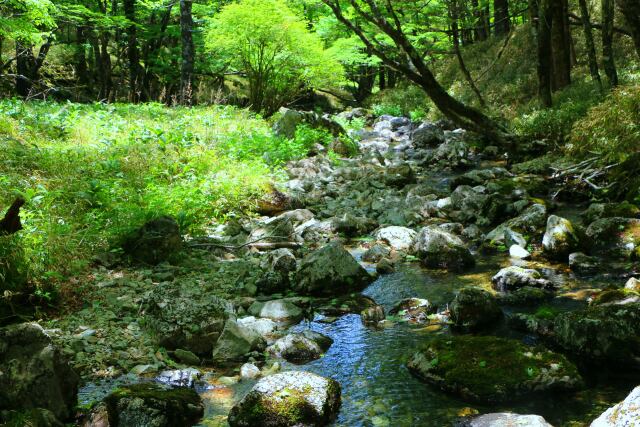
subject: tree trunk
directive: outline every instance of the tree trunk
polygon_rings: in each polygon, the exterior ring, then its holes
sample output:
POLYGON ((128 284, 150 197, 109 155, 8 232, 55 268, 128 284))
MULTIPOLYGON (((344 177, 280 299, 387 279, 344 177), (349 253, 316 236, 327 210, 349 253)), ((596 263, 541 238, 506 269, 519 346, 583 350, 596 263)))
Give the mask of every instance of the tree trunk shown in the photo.
POLYGON ((474 35, 476 41, 483 41, 487 39, 487 34, 484 22, 486 18, 484 16, 484 10, 480 6, 478 0, 471 0, 472 7, 474 20, 474 35))
POLYGON ((590 72, 593 80, 597 85, 601 94, 603 91, 602 82, 599 74, 597 58, 590 20, 590 16, 586 0, 579 0, 579 4, 581 12, 581 16, 585 35, 585 39, 587 50, 589 66, 590 72))
POLYGON ((623 15, 631 33, 636 49, 638 55, 640 56, 640 0, 618 0, 618 5, 623 15))
POLYGON ((84 86, 84 90, 88 92, 89 86, 89 78, 86 54, 85 53, 85 44, 87 40, 86 34, 87 28, 83 26, 78 26, 76 29, 76 51, 75 53, 76 67, 75 71, 77 79, 80 85, 84 86))
POLYGON ((551 33, 552 17, 551 2, 556 0, 539 0, 538 23, 537 27, 538 41, 537 46, 538 54, 537 69, 539 84, 539 98, 542 105, 547 108, 552 106, 551 87, 552 76, 551 33))
POLYGON ((603 61, 604 69, 611 87, 614 87, 618 85, 618 76, 613 54, 613 33, 615 9, 614 8, 614 0, 602 0, 601 5, 603 18, 602 39, 603 61))
POLYGON ((571 84, 571 42, 568 30, 568 5, 567 0, 556 0, 552 2, 551 45, 553 70, 552 89, 559 90, 571 84))
POLYGON ((458 20, 459 22, 459 13, 458 0, 451 0, 450 5, 451 30, 454 49, 460 67, 467 82, 477 98, 481 106, 485 108, 486 103, 475 83, 465 63, 460 48, 458 20))
POLYGON ((126 30, 127 36, 127 54, 129 65, 129 93, 128 97, 130 102, 139 102, 145 100, 144 94, 141 89, 142 83, 142 77, 139 52, 137 40, 136 15, 135 12, 135 0, 123 0, 124 15, 130 23, 126 30))
POLYGON ((379 89, 381 90, 385 90, 386 88, 386 77, 385 68, 383 67, 381 67, 378 73, 379 77, 379 89))
POLYGON ((16 91, 19 96, 26 98, 30 96, 34 85, 39 79, 39 72, 51 46, 51 37, 40 47, 37 58, 33 53, 33 46, 24 44, 19 41, 15 42, 16 52, 16 91))
POLYGON ((192 5, 192 0, 180 0, 180 15, 182 50, 181 84, 180 91, 180 100, 183 105, 191 105, 193 100, 193 86, 194 60, 195 51, 192 33, 193 28, 192 5))
POLYGON ((494 0, 494 14, 495 36, 503 36, 509 33, 510 29, 510 21, 508 4, 508 0, 494 0))

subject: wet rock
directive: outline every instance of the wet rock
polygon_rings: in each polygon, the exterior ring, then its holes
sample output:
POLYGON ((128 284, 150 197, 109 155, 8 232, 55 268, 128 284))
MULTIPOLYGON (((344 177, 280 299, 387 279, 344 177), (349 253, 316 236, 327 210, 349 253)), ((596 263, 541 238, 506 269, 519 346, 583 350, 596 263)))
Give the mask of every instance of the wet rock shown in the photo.
POLYGON ((396 266, 395 262, 389 258, 382 258, 376 265, 376 272, 380 274, 390 274, 394 272, 395 272, 396 266))
POLYGON ((251 363, 246 363, 241 366, 240 371, 240 375, 242 379, 254 379, 260 376, 261 372, 259 368, 255 365, 251 363))
MULTIPOLYGON (((140 426, 159 427, 190 426, 196 425, 204 413, 204 406, 200 397, 195 390, 188 388, 179 388, 171 389, 158 385, 146 383, 122 387, 117 389, 105 398, 104 405, 98 405, 94 412, 107 413, 108 424, 93 423, 85 424, 85 427, 136 427, 140 426)), ((101 417, 89 417, 95 420, 105 420, 101 417)))
POLYGON ((378 306, 368 308, 362 311, 360 314, 363 324, 368 325, 377 325, 381 321, 385 320, 385 314, 383 306, 376 305, 378 306))
POLYGON ((415 298, 410 298, 401 301, 392 308, 388 314, 400 316, 406 321, 414 323, 424 323, 428 321, 429 315, 437 313, 437 307, 430 303, 432 302, 425 299, 415 298))
POLYGON ((415 146, 420 148, 427 147, 429 148, 437 146, 445 141, 443 130, 434 124, 425 122, 412 132, 411 139, 415 146))
POLYGON ((590 224, 586 231, 586 235, 590 242, 592 255, 596 255, 606 257, 620 257, 627 258, 639 255, 637 250, 640 243, 640 219, 630 218, 613 217, 600 219, 590 224))
POLYGON ((333 342, 331 338, 310 330, 306 330, 301 333, 291 333, 278 340, 272 345, 267 348, 268 352, 278 357, 282 357, 288 361, 301 364, 320 358, 323 353, 326 352, 333 342))
POLYGON ((223 330, 212 351, 212 361, 217 364, 223 364, 231 362, 244 361, 248 353, 255 351, 262 351, 265 347, 265 342, 263 338, 251 329, 238 325, 235 320, 228 319, 223 330))
POLYGON ((347 236, 353 237, 369 233, 371 231, 378 226, 377 221, 364 217, 359 217, 346 213, 340 217, 333 219, 333 228, 335 232, 342 233, 347 236))
POLYGON ((525 249, 519 245, 512 245, 509 249, 509 253, 510 257, 518 259, 527 260, 531 259, 531 254, 525 249))
POLYGON ((396 187, 401 188, 407 185, 412 184, 416 182, 416 176, 414 171, 410 165, 406 163, 401 164, 388 167, 385 171, 384 180, 385 184, 390 187, 396 187))
POLYGON ((414 249, 417 255, 421 258, 424 265, 431 268, 443 268, 449 270, 462 270, 475 266, 475 260, 471 253, 464 243, 460 238, 437 227, 433 226, 429 226, 422 229, 416 237, 414 243, 414 249))
POLYGON ((503 292, 510 291, 526 286, 545 288, 552 287, 552 284, 549 280, 542 278, 541 274, 536 270, 523 268, 515 266, 511 266, 501 270, 492 278, 492 282, 495 289, 503 292))
POLYGON ((267 252, 261 261, 260 266, 264 273, 263 277, 259 280, 258 285, 261 292, 267 294, 282 292, 286 291, 290 285, 290 274, 296 271, 297 265, 297 261, 290 249, 282 248, 267 252))
POLYGON ((569 266, 572 271, 579 275, 591 275, 597 273, 601 268, 600 262, 599 258, 595 257, 589 256, 581 252, 577 252, 569 255, 569 266))
MULTIPOLYGON (((257 318, 253 316, 249 316, 247 317, 239 318, 237 321, 238 325, 244 328, 249 329, 253 331, 264 338, 269 337, 277 328, 277 324, 272 319, 266 318, 257 318)), ((294 323, 292 318, 292 323, 294 323)))
POLYGON ((545 254, 551 258, 559 260, 566 260, 569 254, 577 250, 580 245, 580 239, 572 223, 566 219, 552 214, 548 219, 546 231, 543 237, 542 243, 545 254))
POLYGON ((231 409, 228 421, 231 427, 244 427, 263 426, 267 427, 319 426, 325 426, 336 418, 340 405, 340 386, 336 381, 307 372, 289 371, 262 378, 245 397, 231 409))
POLYGON ((554 427, 542 417, 537 415, 523 415, 511 413, 494 413, 490 414, 486 414, 461 423, 457 427, 554 427))
POLYGON ((451 319, 455 327, 471 331, 479 330, 490 326, 494 324, 502 318, 502 311, 499 306, 495 297, 488 292, 478 288, 467 287, 460 290, 452 302, 449 307, 451 319))
POLYGON ((168 260, 182 249, 182 239, 178 225, 174 218, 167 216, 163 216, 146 223, 139 229, 126 238, 122 246, 124 251, 133 261, 146 264, 155 265, 168 260))
POLYGON ((623 401, 608 409, 595 420, 591 423, 590 427, 630 427, 636 425, 640 420, 640 387, 636 387, 631 392, 623 401))
POLYGON ((144 311, 144 325, 156 337, 158 345, 170 350, 181 348, 192 352, 199 356, 209 355, 222 331, 226 320, 233 310, 232 304, 203 290, 191 291, 174 286, 166 286, 158 286, 155 291, 148 296, 143 303, 144 311))
POLYGON ((373 280, 367 272, 340 243, 333 242, 305 256, 301 262, 296 276, 297 282, 294 288, 298 293, 305 295, 337 295, 362 290, 373 280))
POLYGON ((581 215, 581 216, 585 224, 590 224, 598 219, 617 217, 634 218, 640 217, 640 208, 637 206, 626 201, 619 203, 592 203, 581 215))
POLYGON ((552 331, 548 337, 554 344, 573 354, 586 360, 609 364, 613 366, 640 366, 640 349, 637 338, 640 333, 640 302, 622 305, 600 305, 557 315, 553 320, 552 331))
POLYGON ((32 323, 25 323, 5 327, 0 329, 0 407, 4 409, 29 410, 40 408, 49 411, 60 420, 66 420, 73 416, 77 398, 79 379, 78 375, 72 370, 60 349, 54 346, 50 338, 38 324, 32 323))
POLYGON ((174 353, 175 357, 181 362, 188 365, 200 365, 200 358, 192 352, 190 351, 178 348, 174 353))
POLYGON ((515 290, 515 291, 499 295, 499 302, 506 305, 519 306, 523 307, 530 306, 536 306, 553 298, 553 293, 549 291, 535 287, 525 286, 515 290))
POLYGON ((416 231, 405 227, 395 226, 390 226, 377 230, 373 235, 377 240, 385 243, 395 250, 408 251, 412 246, 417 233, 416 231))
POLYGON ((583 382, 575 366, 563 356, 541 347, 528 347, 516 340, 493 337, 462 336, 458 337, 447 336, 434 339, 421 347, 410 359, 407 364, 411 372, 433 386, 472 402, 492 404, 511 401, 533 393, 541 393, 553 391, 571 391, 582 388, 583 382))
POLYGON ((332 316, 336 317, 352 313, 359 313, 366 309, 377 305, 374 300, 359 293, 352 293, 354 294, 345 295, 335 298, 317 301, 320 304, 314 307, 316 311, 326 316, 332 316))
POLYGON ((193 368, 187 368, 189 369, 169 370, 163 371, 154 379, 158 382, 164 385, 172 387, 193 387, 198 379, 202 376, 201 372, 193 368))
POLYGON ((267 318, 277 322, 296 323, 303 318, 303 311, 296 305, 286 300, 272 300, 264 303, 258 302, 253 303, 249 308, 249 313, 257 317, 267 318))
POLYGON ((387 246, 379 244, 375 244, 364 253, 361 259, 366 262, 375 263, 386 257, 390 256, 391 250, 387 246))

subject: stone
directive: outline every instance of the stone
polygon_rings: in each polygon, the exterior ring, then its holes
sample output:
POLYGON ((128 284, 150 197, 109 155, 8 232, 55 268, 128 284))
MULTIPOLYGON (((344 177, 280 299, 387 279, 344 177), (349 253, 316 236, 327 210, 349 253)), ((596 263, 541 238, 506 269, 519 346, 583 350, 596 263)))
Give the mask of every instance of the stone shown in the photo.
POLYGON ((367 272, 339 242, 333 242, 305 256, 301 262, 296 276, 297 282, 293 288, 302 295, 338 295, 363 290, 373 279, 367 272))
POLYGON ((285 108, 281 108, 279 112, 279 117, 273 126, 273 131, 276 136, 292 139, 295 137, 295 133, 298 125, 304 122, 304 115, 297 111, 285 108))
POLYGON ((452 302, 449 306, 450 316, 454 326, 461 329, 471 331, 476 331, 493 325, 502 318, 503 313, 499 306, 495 297, 488 292, 479 288, 468 287, 460 290, 452 302))
POLYGON ((286 300, 281 299, 279 300, 272 300, 264 303, 258 302, 253 303, 249 308, 249 313, 257 317, 267 318, 276 322, 289 323, 296 323, 303 318, 304 314, 302 310, 294 304, 286 300))
POLYGON ((181 362, 188 365, 200 365, 200 358, 192 352, 187 350, 181 349, 176 349, 174 352, 175 357, 181 362))
POLYGON ((362 259, 363 261, 372 263, 376 263, 382 259, 390 255, 391 251, 386 245, 376 244, 371 247, 363 254, 362 259))
POLYGON ((580 239, 572 223, 567 219, 554 215, 550 215, 547 221, 547 227, 542 242, 543 248, 546 255, 551 258, 562 261, 566 260, 569 254, 577 250, 580 246, 580 239))
POLYGON ((512 413, 492 413, 479 416, 467 421, 460 423, 458 427, 554 427, 542 417, 537 415, 523 415, 512 413))
POLYGON ((458 237, 439 228, 434 226, 430 226, 422 229, 415 238, 414 245, 414 250, 425 266, 432 268, 441 268, 449 270, 463 270, 475 266, 475 260, 473 256, 462 240, 458 237))
POLYGON ((614 257, 629 258, 638 255, 638 247, 640 244, 640 219, 631 218, 612 217, 597 220, 590 224, 586 231, 586 235, 591 247, 591 254, 609 258, 614 257))
POLYGON ((267 427, 286 426, 325 426, 332 422, 337 415, 341 403, 340 394, 340 385, 334 380, 322 377, 308 372, 291 371, 274 374, 261 379, 243 399, 233 407, 229 415, 228 422, 231 427, 246 427, 263 426, 267 427))
POLYGON ((229 362, 236 362, 245 360, 246 355, 251 352, 264 350, 265 346, 265 342, 263 338, 251 329, 239 326, 236 321, 229 319, 226 323, 224 328, 212 352, 212 361, 217 364, 225 364, 229 362))
POLYGON ((501 269, 492 279, 493 287, 497 290, 504 292, 511 291, 526 286, 545 288, 549 288, 553 285, 549 280, 542 278, 542 276, 537 270, 531 269, 527 269, 515 266, 511 266, 501 269))
POLYGON ((523 235, 507 227, 504 231, 504 238, 505 246, 508 247, 515 245, 521 246, 524 249, 527 245, 527 241, 523 235))
MULTIPOLYGON (((156 427, 195 426, 204 414, 204 406, 200 397, 195 390, 188 388, 167 388, 156 384, 144 383, 118 388, 105 398, 105 406, 100 405, 93 411, 107 412, 109 421, 114 421, 114 427, 136 427, 141 426, 156 427)), ((105 424, 85 424, 86 427, 97 427, 105 424)))
POLYGON ((531 254, 525 249, 519 245, 512 245, 509 249, 509 251, 510 257, 518 259, 527 260, 531 259, 531 254))
POLYGON ((300 364, 309 362, 309 361, 318 359, 330 346, 334 342, 331 338, 310 330, 306 330, 301 333, 291 333, 278 340, 273 344, 267 348, 267 352, 277 357, 283 358, 290 362, 300 364))
POLYGON ((260 376, 261 372, 259 368, 255 365, 252 363, 246 363, 241 366, 240 371, 240 375, 242 379, 254 379, 260 376))
POLYGON ((417 235, 417 232, 409 228, 397 226, 390 226, 377 230, 372 236, 377 240, 386 243, 393 249, 401 251, 406 251, 410 250, 417 235))
POLYGON ((237 319, 237 324, 243 328, 251 330, 264 338, 270 337, 274 333, 277 328, 277 324, 274 320, 267 318, 257 318, 253 316, 249 316, 237 319))
POLYGON ((585 276, 594 274, 598 272, 601 268, 600 260, 596 257, 589 256, 581 252, 576 252, 569 255, 569 266, 572 271, 579 275, 585 276))
POLYGON ((385 315, 384 308, 379 305, 375 305, 377 306, 367 308, 360 313, 361 319, 364 325, 376 325, 381 321, 385 320, 385 315))
POLYGON ((537 306, 553 298, 553 293, 547 290, 542 289, 535 287, 525 286, 508 293, 502 293, 499 298, 499 302, 502 304, 516 306, 537 306))
POLYGON ((168 260, 182 249, 182 239, 178 224, 175 219, 169 216, 162 216, 148 222, 130 235, 126 237, 122 246, 125 253, 135 262, 146 264, 155 265, 168 260))
POLYGON ((576 367, 564 356, 541 347, 528 347, 517 340, 487 336, 442 336, 429 341, 420 348, 407 362, 407 366, 413 374, 435 387, 458 396, 467 401, 483 404, 493 404, 509 402, 536 393, 574 391, 582 388, 584 383, 576 367))
POLYGON ((625 285, 625 289, 628 290, 636 292, 640 292, 640 280, 637 279, 632 277, 633 278, 628 279, 628 280, 625 285))
POLYGON ((395 264, 391 259, 387 258, 382 258, 376 265, 376 272, 380 274, 389 274, 395 272, 395 268, 396 268, 395 264))
POLYGON ((261 293, 268 294, 284 292, 290 287, 290 274, 294 273, 297 268, 297 260, 290 249, 280 248, 266 253, 261 260, 260 267, 264 272, 264 274, 257 283, 261 293))
POLYGON ((154 379, 158 382, 164 385, 172 387, 194 387, 195 383, 202 375, 199 370, 192 368, 186 369, 164 370, 154 379))
POLYGON ((640 386, 633 389, 631 392, 623 401, 608 409, 595 420, 591 423, 590 427, 630 427, 638 425, 640 422, 640 386))
POLYGON ((76 407, 79 381, 79 377, 68 364, 67 358, 63 355, 62 351, 53 344, 50 337, 45 333, 41 326, 35 323, 25 323, 5 327, 0 329, 0 405, 1 409, 28 410, 39 408, 49 411, 58 419, 64 421, 72 417, 76 407))
POLYGON ((619 203, 592 203, 581 215, 581 216, 585 224, 589 224, 597 220, 605 218, 617 217, 636 218, 640 216, 640 208, 637 206, 626 201, 619 203))
POLYGON ((354 237, 368 233, 378 225, 376 221, 365 217, 356 216, 346 213, 345 214, 332 220, 335 232, 341 233, 349 237, 354 237))
POLYGON ((428 321, 428 317, 437 312, 437 307, 431 304, 430 300, 418 298, 409 298, 401 301, 392 308, 389 312, 389 314, 402 317, 406 321, 413 323, 424 323, 428 321))
POLYGON ((445 142, 445 139, 443 130, 434 124, 425 122, 421 124, 418 128, 413 131, 411 135, 411 139, 413 143, 416 147, 427 147, 431 148, 445 142))

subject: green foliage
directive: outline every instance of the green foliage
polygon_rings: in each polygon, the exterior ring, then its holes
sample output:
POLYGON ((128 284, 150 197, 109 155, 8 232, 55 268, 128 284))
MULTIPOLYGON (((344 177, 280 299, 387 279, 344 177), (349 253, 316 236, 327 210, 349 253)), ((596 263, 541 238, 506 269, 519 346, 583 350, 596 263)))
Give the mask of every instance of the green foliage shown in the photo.
POLYGON ((249 87, 249 99, 252 109, 270 115, 277 111, 279 107, 293 100, 305 90, 325 86, 331 86, 341 82, 343 73, 342 67, 324 48, 319 37, 307 29, 307 23, 291 11, 283 0, 241 0, 240 2, 227 5, 211 22, 207 32, 207 45, 214 55, 223 57, 230 68, 246 76, 249 87))
POLYGON ((308 151, 310 149, 316 144, 320 144, 326 147, 332 142, 333 136, 327 130, 320 128, 314 128, 306 124, 302 124, 297 126, 295 134, 295 141, 308 151))
POLYGON ((27 281, 28 266, 26 265, 25 254, 20 239, 19 235, 13 235, 9 236, 0 236, 0 299, 5 291, 18 292, 22 290, 27 281))
POLYGON ((121 237, 151 218, 164 214, 174 215, 185 233, 199 233, 213 219, 223 220, 228 212, 251 210, 278 174, 269 164, 288 159, 292 155, 285 142, 272 137, 268 123, 245 112, 228 107, 196 108, 168 108, 157 104, 129 105, 30 103, 4 100, 0 104, 0 167, 3 171, 0 181, 0 203, 9 204, 18 193, 27 200, 22 216, 25 229, 18 233, 25 260, 30 266, 31 279, 40 283, 54 282, 82 270, 93 255, 108 249, 121 237))
POLYGON ((591 108, 585 116, 575 123, 567 149, 569 153, 581 155, 596 154, 606 162, 620 162, 625 160, 631 155, 640 151, 640 105, 640 84, 620 88, 613 91, 604 102, 591 108))
POLYGON ((375 115, 390 114, 396 116, 409 116, 413 112, 422 112, 421 115, 427 113, 432 108, 432 104, 422 89, 413 85, 402 85, 392 89, 386 89, 375 94, 367 100, 367 104, 371 106, 375 115))
POLYGON ((52 2, 48 0, 5 0, 0 3, 0 38, 4 38, 16 40, 26 43, 35 43, 41 40, 41 36, 42 32, 55 28, 54 16, 56 12, 56 8, 52 2))
POLYGON ((391 104, 375 104, 371 106, 375 116, 389 115, 392 116, 402 116, 403 112, 401 107, 397 105, 391 104))

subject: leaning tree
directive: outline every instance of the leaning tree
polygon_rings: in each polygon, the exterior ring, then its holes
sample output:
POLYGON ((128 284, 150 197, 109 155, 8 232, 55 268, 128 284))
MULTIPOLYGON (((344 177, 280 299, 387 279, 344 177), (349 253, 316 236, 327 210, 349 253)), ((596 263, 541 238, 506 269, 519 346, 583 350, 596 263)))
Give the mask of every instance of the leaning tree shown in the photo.
POLYGON ((421 16, 430 10, 425 2, 414 2, 412 13, 407 13, 406 7, 408 3, 398 0, 398 5, 404 6, 396 8, 394 0, 323 0, 331 9, 338 20, 357 35, 372 53, 378 57, 389 67, 404 75, 407 79, 421 87, 441 112, 448 118, 465 129, 479 133, 499 143, 505 143, 509 136, 504 128, 479 110, 464 104, 451 96, 438 82, 428 65, 428 50, 418 46, 414 35, 420 32, 419 23, 428 21, 427 16, 421 16), (374 36, 375 32, 367 31, 368 27, 372 27, 388 37, 392 41, 400 55, 394 56, 405 60, 398 60, 388 54, 388 46, 384 38, 374 36))

